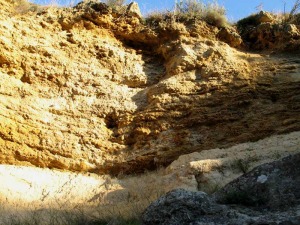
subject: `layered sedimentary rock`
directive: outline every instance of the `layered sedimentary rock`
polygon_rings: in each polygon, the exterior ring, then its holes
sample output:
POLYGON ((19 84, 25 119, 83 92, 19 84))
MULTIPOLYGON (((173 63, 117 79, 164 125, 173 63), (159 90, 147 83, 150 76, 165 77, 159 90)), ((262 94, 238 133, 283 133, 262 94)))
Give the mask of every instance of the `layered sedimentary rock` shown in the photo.
POLYGON ((125 173, 135 173, 169 164, 183 154, 202 151, 207 149, 227 147, 240 143, 258 140, 272 135, 298 131, 300 127, 300 80, 298 55, 283 54, 265 55, 249 53, 229 46, 238 47, 240 39, 235 32, 227 32, 228 37, 221 33, 221 29, 211 26, 202 21, 191 23, 163 22, 149 26, 136 14, 126 11, 122 13, 114 10, 101 3, 93 2, 81 3, 72 8, 37 8, 24 14, 15 13, 13 5, 8 1, 0 1, 1 6, 0 25, 1 34, 0 41, 0 163, 55 168, 74 171, 85 171, 114 174, 125 173))

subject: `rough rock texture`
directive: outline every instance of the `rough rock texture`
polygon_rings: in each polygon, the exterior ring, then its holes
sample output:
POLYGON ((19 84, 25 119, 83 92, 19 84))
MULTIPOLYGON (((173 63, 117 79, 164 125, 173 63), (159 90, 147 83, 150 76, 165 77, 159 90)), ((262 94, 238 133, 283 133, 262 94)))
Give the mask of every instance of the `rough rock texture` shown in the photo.
POLYGON ((300 132, 294 132, 287 135, 275 135, 271 137, 263 139, 257 142, 244 143, 223 149, 218 148, 182 155, 168 166, 165 172, 167 174, 163 179, 170 185, 165 185, 171 190, 179 187, 189 190, 200 190, 210 194, 214 192, 243 174, 262 164, 268 163, 291 154, 295 154, 300 152, 300 132), (176 185, 172 185, 173 182, 167 177, 176 177, 176 185))
POLYGON ((254 141, 273 135, 298 131, 300 127, 300 105, 299 72, 300 64, 297 55, 274 55, 270 56, 240 52, 218 39, 219 29, 200 21, 187 26, 182 23, 172 22, 161 23, 153 28, 143 24, 139 17, 130 13, 121 14, 102 3, 95 1, 81 3, 73 8, 44 8, 20 14, 15 12, 11 1, 0 0, 0 34, 0 163, 55 168, 67 170, 117 174, 122 173, 137 173, 169 164, 183 154, 215 148, 222 148, 249 141, 254 141))
POLYGON ((140 9, 138 3, 134 2, 132 2, 128 5, 127 10, 127 12, 137 16, 141 18, 142 18, 142 13, 141 15, 140 9))
POLYGON ((300 32, 297 26, 292 24, 283 25, 279 24, 263 23, 252 29, 248 33, 244 35, 244 41, 250 44, 251 48, 258 50, 269 49, 274 49, 298 51, 299 47, 300 32))
POLYGON ((232 47, 236 47, 240 46, 243 41, 241 37, 236 31, 235 29, 231 29, 227 27, 225 27, 221 29, 217 35, 218 39, 227 43, 232 47))
POLYGON ((112 177, 86 173, 79 173, 60 171, 53 169, 28 167, 24 166, 0 165, 0 211, 0 223, 7 218, 7 224, 11 224, 11 219, 20 220, 19 224, 26 224, 24 214, 28 216, 34 214, 37 219, 44 221, 36 224, 60 224, 65 225, 70 223, 62 221, 58 223, 52 223, 50 218, 58 218, 58 212, 64 219, 64 212, 68 211, 70 216, 78 217, 79 210, 83 217, 87 217, 88 221, 98 218, 115 218, 119 217, 126 218, 140 217, 143 211, 154 201, 171 190, 181 188, 192 191, 204 191, 211 194, 243 174, 242 169, 251 169, 257 166, 291 154, 299 153, 300 145, 300 131, 287 134, 273 136, 255 142, 239 144, 226 149, 214 149, 183 155, 173 162, 168 167, 138 175, 112 177), (45 222, 46 218, 50 219, 49 223, 45 222), (245 167, 240 167, 239 161, 245 167))
MULTIPOLYGON (((292 23, 281 21, 285 19, 276 19, 275 16, 268 12, 262 11, 260 13, 253 15, 239 21, 238 24, 238 29, 245 45, 251 49, 258 50, 270 50, 295 52, 299 52, 299 47, 300 43, 299 41, 300 37, 300 33, 299 26, 292 23)), ((293 21, 298 23, 297 21, 293 21)))
POLYGON ((273 209, 271 210, 288 208, 294 205, 300 205, 300 154, 296 154, 285 158, 280 161, 262 165, 248 173, 231 182, 215 194, 216 200, 221 203, 243 204, 247 206, 252 206, 265 209, 273 209))
POLYGON ((188 224, 198 225, 203 224, 210 224, 214 225, 229 224, 235 225, 246 224, 266 225, 277 224, 300 224, 300 197, 299 193, 300 177, 300 166, 299 168, 300 153, 272 163, 262 165, 232 182, 210 197, 206 194, 202 192, 191 192, 181 189, 175 190, 168 193, 150 205, 143 214, 143 224, 163 225, 188 224), (247 203, 246 206, 252 206, 246 209, 243 203, 247 203), (226 206, 216 202, 228 203, 226 206), (233 203, 236 205, 227 205, 233 203))
POLYGON ((213 202, 207 194, 203 192, 193 192, 187 191, 183 189, 178 189, 168 193, 150 205, 145 212, 143 216, 143 224, 148 225, 168 225, 181 224, 185 225, 192 224, 199 224, 194 222, 201 220, 201 222, 205 223, 211 222, 210 216, 215 214, 214 220, 220 223, 225 219, 223 214, 226 208, 213 202))
POLYGON ((270 23, 275 21, 275 19, 273 15, 269 12, 264 11, 260 11, 257 15, 257 18, 256 19, 258 23, 264 23, 268 22, 270 23))

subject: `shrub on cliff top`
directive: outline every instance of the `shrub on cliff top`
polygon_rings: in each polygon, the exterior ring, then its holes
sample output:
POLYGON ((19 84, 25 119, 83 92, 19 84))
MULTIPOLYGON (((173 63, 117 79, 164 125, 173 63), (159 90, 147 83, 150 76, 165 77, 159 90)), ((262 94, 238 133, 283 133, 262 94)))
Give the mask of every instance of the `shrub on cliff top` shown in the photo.
POLYGON ((176 21, 185 23, 191 21, 199 20, 203 20, 210 24, 214 26, 221 27, 225 27, 227 24, 226 12, 225 8, 217 4, 215 1, 210 3, 205 4, 202 0, 180 0, 178 3, 176 0, 174 11, 160 12, 153 12, 147 16, 146 20, 148 24, 156 24, 162 21, 176 21))
POLYGON ((180 20, 201 19, 212 25, 219 27, 223 27, 227 25, 226 11, 224 7, 220 6, 217 2, 213 2, 205 4, 202 0, 180 0, 180 2, 179 3, 175 2, 175 14, 179 21, 180 20))
MULTIPOLYGON (((14 9, 17 14, 25 14, 31 12, 39 12, 46 8, 53 7, 58 7, 59 5, 57 0, 44 0, 43 4, 39 5, 40 4, 31 3, 34 1, 22 0, 10 0, 14 5, 14 9)), ((65 2, 67 6, 73 6, 74 4, 74 0, 69 0, 65 2)))
POLYGON ((299 13, 294 15, 293 15, 291 23, 292 22, 293 24, 300 25, 300 14, 299 13))
POLYGON ((285 13, 284 11, 283 18, 284 16, 283 21, 283 23, 288 24, 288 23, 293 24, 300 25, 300 14, 298 13, 300 8, 300 0, 296 0, 290 12, 289 13, 285 13))
POLYGON ((300 8, 300 0, 296 0, 288 16, 289 17, 287 17, 285 22, 290 23, 294 20, 295 20, 296 14, 296 12, 298 12, 300 8))
POLYGON ((113 8, 120 7, 124 5, 126 1, 127 0, 106 0, 105 3, 109 6, 113 8))
POLYGON ((17 14, 25 14, 25 13, 37 11, 39 7, 36 5, 27 1, 28 0, 22 0, 18 1, 12 0, 14 1, 10 1, 14 4, 14 9, 17 14))

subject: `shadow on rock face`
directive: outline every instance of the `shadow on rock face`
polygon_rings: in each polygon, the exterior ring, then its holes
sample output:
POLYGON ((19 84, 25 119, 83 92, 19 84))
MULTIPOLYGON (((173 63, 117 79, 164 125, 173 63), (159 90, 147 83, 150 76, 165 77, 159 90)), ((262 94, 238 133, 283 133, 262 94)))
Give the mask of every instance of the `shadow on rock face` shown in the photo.
POLYGON ((181 189, 173 190, 150 205, 145 211, 143 215, 143 225, 173 225, 177 224, 186 225, 214 224, 212 225, 235 224, 296 224, 300 224, 300 216, 299 212, 300 206, 300 153, 277 161, 259 166, 230 183, 212 196, 211 197, 203 192, 192 192, 181 189))
POLYGON ((276 210, 284 208, 288 208, 300 202, 300 154, 295 154, 297 155, 290 156, 278 161, 262 165, 254 169, 250 172, 231 182, 215 194, 215 198, 219 203, 232 204, 240 204, 260 209, 260 208, 265 209, 276 210))

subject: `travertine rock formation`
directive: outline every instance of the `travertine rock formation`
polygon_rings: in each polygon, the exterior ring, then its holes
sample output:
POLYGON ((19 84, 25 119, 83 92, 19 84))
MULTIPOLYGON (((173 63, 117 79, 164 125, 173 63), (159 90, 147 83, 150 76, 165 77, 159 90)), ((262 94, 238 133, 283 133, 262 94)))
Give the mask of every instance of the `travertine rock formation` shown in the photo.
MULTIPOLYGON (((73 8, 34 8, 33 12, 21 14, 15 12, 13 2, 0 0, 0 34, 0 164, 30 165, 76 171, 117 174, 122 173, 135 173, 169 164, 183 154, 214 148, 228 147, 238 143, 253 141, 276 134, 298 131, 300 127, 300 105, 299 72, 300 64, 297 55, 263 55, 243 52, 232 47, 218 39, 219 29, 201 21, 191 24, 178 23, 174 21, 160 23, 150 28, 137 15, 130 13, 120 13, 96 1, 81 3, 73 8)), ((239 40, 235 33, 234 41, 239 40)))

